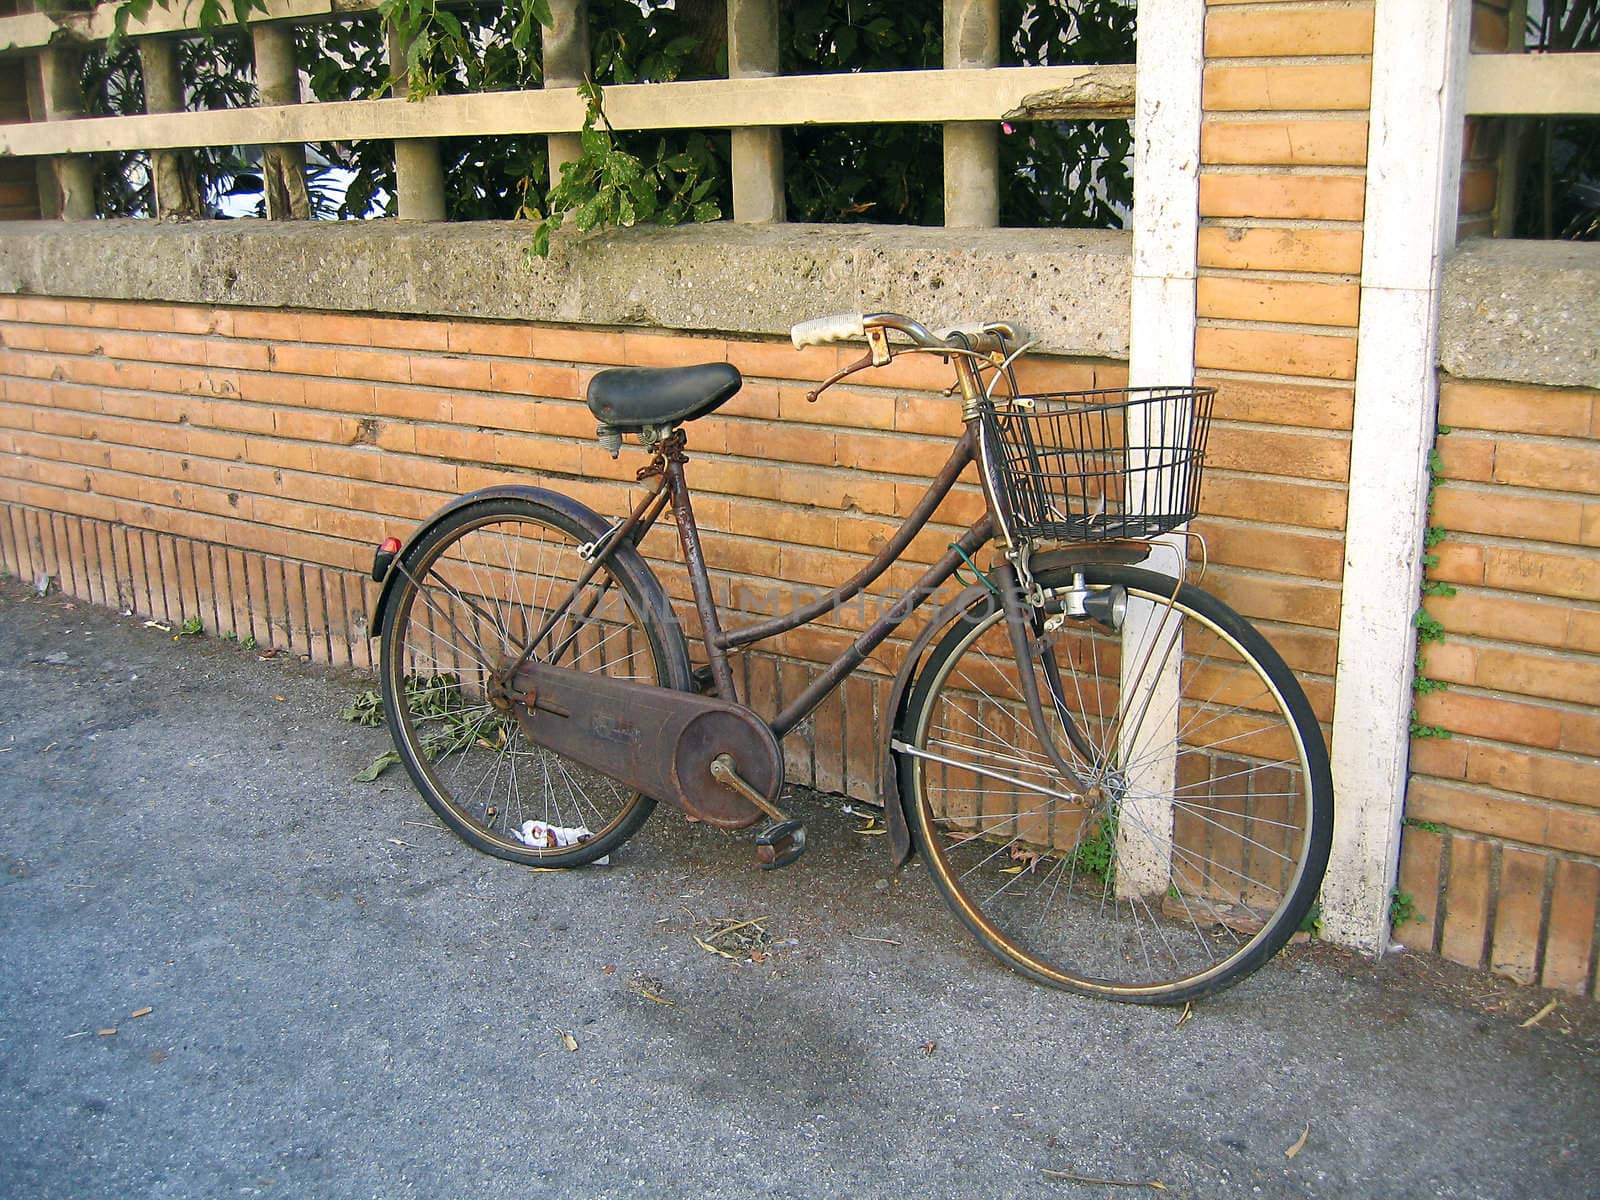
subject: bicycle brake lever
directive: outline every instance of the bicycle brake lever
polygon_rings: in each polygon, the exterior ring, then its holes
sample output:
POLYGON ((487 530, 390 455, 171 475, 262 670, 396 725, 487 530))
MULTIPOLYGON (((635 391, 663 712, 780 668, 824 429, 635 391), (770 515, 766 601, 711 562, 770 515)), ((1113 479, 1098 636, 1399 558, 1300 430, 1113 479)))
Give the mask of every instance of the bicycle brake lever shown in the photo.
POLYGON ((874 365, 874 355, 869 352, 860 359, 846 366, 828 377, 816 388, 806 393, 807 403, 815 403, 823 392, 847 376, 874 365))

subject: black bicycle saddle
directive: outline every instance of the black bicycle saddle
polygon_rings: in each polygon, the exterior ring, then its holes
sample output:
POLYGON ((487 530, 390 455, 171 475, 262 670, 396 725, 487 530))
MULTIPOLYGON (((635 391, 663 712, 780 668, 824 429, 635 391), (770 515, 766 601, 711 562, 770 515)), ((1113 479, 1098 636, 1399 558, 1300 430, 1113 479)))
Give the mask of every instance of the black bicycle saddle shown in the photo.
POLYGON ((710 413, 738 392, 743 381, 737 368, 724 362, 669 368, 620 368, 603 371, 593 377, 587 389, 587 405, 598 420, 618 430, 632 430, 647 426, 672 425, 710 413))

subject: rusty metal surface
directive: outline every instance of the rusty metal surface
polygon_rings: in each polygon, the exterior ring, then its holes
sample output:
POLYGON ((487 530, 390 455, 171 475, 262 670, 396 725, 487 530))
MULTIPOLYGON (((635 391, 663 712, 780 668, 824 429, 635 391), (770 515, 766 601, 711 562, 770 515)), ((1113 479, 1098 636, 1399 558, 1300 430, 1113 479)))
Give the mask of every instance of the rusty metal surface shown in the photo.
POLYGON ((718 754, 730 754, 743 778, 774 800, 782 784, 782 757, 771 731, 755 713, 731 701, 532 662, 517 667, 507 688, 519 700, 512 709, 528 739, 657 799, 672 803, 708 824, 727 829, 745 828, 762 818, 762 810, 713 777, 709 767, 718 754))

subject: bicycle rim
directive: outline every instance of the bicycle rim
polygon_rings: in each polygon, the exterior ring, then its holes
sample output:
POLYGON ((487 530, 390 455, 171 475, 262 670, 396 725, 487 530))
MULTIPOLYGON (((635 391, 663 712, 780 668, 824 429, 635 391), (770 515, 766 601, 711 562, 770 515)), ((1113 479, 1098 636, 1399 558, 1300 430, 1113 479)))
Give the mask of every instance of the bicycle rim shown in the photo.
MULTIPOLYGON (((1099 996, 1145 1003, 1176 1003, 1228 986, 1276 953, 1301 923, 1319 888, 1331 834, 1331 784, 1321 730, 1300 687, 1280 658, 1253 628, 1214 597, 1146 571, 1103 567, 1088 577, 1097 590, 1124 589, 1128 599, 1127 635, 1091 620, 1067 620, 1045 639, 1058 679, 1035 667, 1056 750, 1088 787, 1067 780, 1039 740, 1027 713, 1003 612, 986 600, 936 646, 913 692, 898 748, 912 827, 936 881, 954 910, 987 947, 1010 965, 1047 983, 1099 996), (1063 713, 1081 737, 1068 737, 1063 713)), ((1064 587, 1071 580, 1044 578, 1044 586, 1064 587)))
MULTIPOLYGON (((410 552, 385 638, 382 681, 387 715, 399 755, 425 799, 451 828, 477 849, 516 861, 561 866, 579 865, 606 854, 637 830, 656 803, 636 791, 527 739, 515 716, 491 704, 487 684, 491 670, 515 656, 567 596, 586 563, 577 552, 587 532, 554 509, 521 499, 470 507, 410 552)), ((658 629, 644 619, 640 584, 621 566, 616 573, 602 567, 539 646, 535 657, 568 668, 669 686, 663 666, 667 657, 658 629)))

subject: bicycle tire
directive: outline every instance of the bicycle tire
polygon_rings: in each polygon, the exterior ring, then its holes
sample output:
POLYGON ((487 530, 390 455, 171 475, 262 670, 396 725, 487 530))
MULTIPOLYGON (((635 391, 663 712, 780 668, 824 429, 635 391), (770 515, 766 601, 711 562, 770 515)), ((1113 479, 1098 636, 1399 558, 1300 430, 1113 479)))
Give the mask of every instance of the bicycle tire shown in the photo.
MULTIPOLYGON (((555 867, 580 866, 612 853, 642 826, 657 802, 544 747, 530 744, 514 718, 493 708, 486 696, 487 667, 519 651, 586 564, 576 550, 606 527, 596 516, 585 522, 554 504, 521 497, 495 497, 460 508, 423 533, 403 554, 381 645, 380 676, 385 715, 398 755, 424 799, 449 828, 475 849, 518 863, 555 867), (587 829, 588 836, 572 845, 529 846, 520 835, 529 819, 562 829, 587 829)), ((564 617, 541 646, 543 655, 573 633, 561 663, 685 691, 692 686, 687 652, 660 584, 632 547, 621 547, 586 586, 578 605, 596 598, 587 620, 564 617)))
MULTIPOLYGON (((1322 730, 1301 686, 1265 638, 1221 600, 1196 588, 1139 568, 1103 565, 1084 569, 1091 590, 1123 589, 1134 629, 1128 651, 1108 622, 1068 619, 1045 637, 1058 672, 1062 704, 1083 735, 1075 746, 1057 717, 1056 750, 1093 787, 1069 787, 1039 740, 1022 702, 1009 633, 999 601, 987 595, 973 604, 935 646, 914 684, 895 742, 903 801, 912 833, 945 900, 984 946, 1009 966, 1034 979, 1083 994, 1137 1003, 1178 1004, 1231 986, 1275 955, 1302 924, 1319 891, 1332 837, 1332 784, 1322 730), (1177 655, 1183 684, 1181 700, 1122 680, 1124 658, 1137 676, 1177 655)), ((1036 580, 1046 590, 1070 587, 1071 573, 1044 573, 1036 580)), ((1047 714, 1055 707, 1045 670, 1036 669, 1047 714)))

